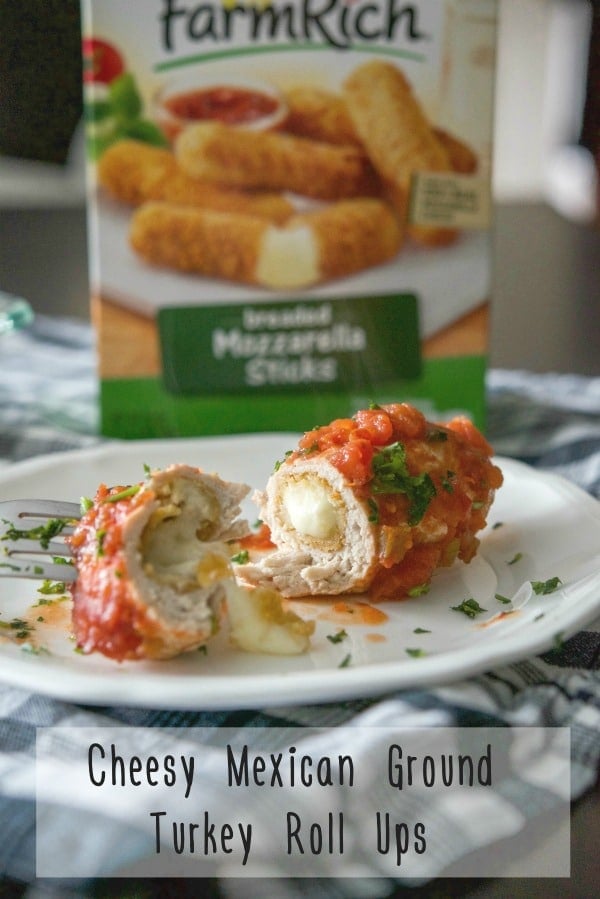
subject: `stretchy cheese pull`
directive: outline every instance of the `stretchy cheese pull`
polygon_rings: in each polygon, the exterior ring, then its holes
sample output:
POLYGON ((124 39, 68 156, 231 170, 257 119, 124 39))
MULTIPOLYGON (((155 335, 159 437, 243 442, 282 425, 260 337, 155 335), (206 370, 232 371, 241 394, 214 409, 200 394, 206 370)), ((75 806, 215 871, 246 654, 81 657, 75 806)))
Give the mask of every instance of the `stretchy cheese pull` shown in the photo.
POLYGON ((148 201, 162 201, 216 210, 246 213, 277 222, 282 222, 292 214, 293 208, 290 202, 280 195, 242 192, 191 178, 182 171, 170 151, 132 140, 123 140, 113 145, 104 152, 98 164, 98 179, 103 188, 118 201, 136 206, 148 201))
POLYGON ((176 144, 176 156, 183 170, 191 177, 235 187, 271 190, 284 190, 314 198, 328 200, 377 195, 380 191, 379 182, 366 156, 359 148, 351 146, 335 146, 275 132, 257 132, 238 130, 216 123, 203 123, 187 128, 179 137, 176 144))
MULTIPOLYGON (((344 97, 355 128, 375 168, 386 185, 388 193, 403 219, 407 217, 412 175, 417 172, 445 172, 452 171, 449 155, 433 130, 407 79, 400 70, 391 64, 375 60, 362 65, 347 78, 344 87, 344 97)), ((419 226, 408 230, 409 234, 418 241, 436 245, 450 242, 457 236, 454 230, 419 226)))
POLYGON ((183 271, 275 289, 292 289, 305 287, 330 279, 343 277, 389 260, 399 251, 403 236, 395 215, 384 202, 372 199, 342 201, 318 211, 293 216, 281 227, 247 215, 200 210, 159 203, 146 204, 134 214, 129 238, 133 247, 148 263, 183 271))

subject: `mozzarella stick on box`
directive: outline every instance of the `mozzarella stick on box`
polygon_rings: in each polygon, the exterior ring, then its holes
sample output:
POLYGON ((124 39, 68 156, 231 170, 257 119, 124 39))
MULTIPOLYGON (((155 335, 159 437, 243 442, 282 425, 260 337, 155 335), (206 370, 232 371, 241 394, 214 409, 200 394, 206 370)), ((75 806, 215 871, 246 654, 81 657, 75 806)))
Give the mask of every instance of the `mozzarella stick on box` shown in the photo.
POLYGON ((235 187, 271 190, 284 190, 318 199, 333 200, 363 196, 372 196, 380 193, 379 181, 367 157, 359 148, 351 146, 337 146, 274 132, 254 132, 234 129, 218 123, 203 123, 187 128, 176 141, 176 156, 183 170, 191 177, 235 187))
POLYGON ((312 87, 296 87, 285 93, 288 110, 288 117, 285 123, 285 129, 298 136, 333 144, 343 144, 363 146, 357 134, 343 98, 334 92, 312 87))
POLYGON ((291 203, 281 195, 242 192, 193 179, 181 171, 172 152, 133 140, 122 140, 108 148, 98 162, 98 180, 102 187, 116 200, 134 206, 153 200, 203 207, 210 209, 247 213, 278 222, 284 221, 294 211, 291 203))
MULTIPOLYGON (((344 99, 334 92, 311 87, 298 87, 286 92, 286 101, 288 108, 288 117, 285 123, 285 129, 294 134, 315 140, 335 144, 351 144, 362 147, 362 143, 356 131, 344 99)), ((434 126, 432 130, 435 136, 446 152, 452 171, 463 174, 472 174, 478 167, 477 155, 469 145, 444 129, 434 126)))
POLYGON ((317 212, 294 216, 283 228, 249 215, 201 210, 162 203, 147 203, 134 213, 129 240, 137 253, 149 263, 178 270, 270 288, 291 289, 309 286, 330 278, 341 277, 388 260, 395 255, 401 245, 401 233, 395 215, 382 201, 366 199, 341 202, 317 212))
MULTIPOLYGON (((375 168, 386 184, 390 197, 403 219, 407 218, 412 175, 417 172, 441 172, 453 170, 448 154, 431 127, 427 118, 408 81, 401 71, 392 64, 375 60, 359 66, 347 79, 344 86, 344 95, 352 121, 375 168)), ((437 244, 450 242, 457 233, 450 229, 418 226, 409 228, 409 234, 421 242, 437 244)))
POLYGON ((379 200, 364 198, 359 200, 340 201, 321 210, 292 217, 283 230, 288 233, 303 229, 309 229, 318 247, 320 280, 327 280, 345 276, 388 261, 399 252, 403 239, 403 233, 399 222, 389 205, 379 200))

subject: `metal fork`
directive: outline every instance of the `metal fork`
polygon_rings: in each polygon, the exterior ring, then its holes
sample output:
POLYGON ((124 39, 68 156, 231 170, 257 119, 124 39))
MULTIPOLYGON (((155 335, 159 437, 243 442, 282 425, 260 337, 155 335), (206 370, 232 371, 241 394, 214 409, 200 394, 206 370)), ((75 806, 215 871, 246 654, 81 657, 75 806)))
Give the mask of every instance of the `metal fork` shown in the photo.
POLYGON ((69 558, 71 550, 63 538, 73 532, 74 526, 81 515, 80 503, 45 500, 15 500, 0 502, 0 576, 71 582, 76 579, 76 571, 69 558))

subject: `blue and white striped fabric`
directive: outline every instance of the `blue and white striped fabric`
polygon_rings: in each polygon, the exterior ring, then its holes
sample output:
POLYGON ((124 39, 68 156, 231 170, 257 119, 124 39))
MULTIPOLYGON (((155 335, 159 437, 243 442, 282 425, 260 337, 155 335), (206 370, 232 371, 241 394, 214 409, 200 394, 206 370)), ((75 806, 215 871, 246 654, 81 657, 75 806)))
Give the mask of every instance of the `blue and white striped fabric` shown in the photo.
MULTIPOLYGON (((35 831, 34 764, 36 727, 57 724, 156 727, 205 727, 334 726, 354 722, 424 726, 565 726, 571 729, 572 763, 571 798, 578 798, 594 787, 600 767, 600 619, 557 649, 453 685, 423 690, 403 690, 379 698, 341 703, 250 711, 201 713, 131 708, 93 708, 69 704, 0 684, 0 872, 8 889, 22 883, 25 896, 139 895, 144 897, 166 895, 163 883, 147 883, 136 892, 134 883, 105 884, 100 892, 91 883, 35 883, 35 831)), ((96 433, 96 391, 92 330, 84 323, 39 317, 30 330, 9 335, 0 344, 0 466, 44 453, 93 445, 100 440, 96 433)), ((489 411, 488 434, 497 452, 567 477, 596 497, 600 497, 600 379, 494 370, 488 374, 489 411)), ((397 886, 389 880, 353 881, 315 880, 310 882, 234 880, 220 882, 179 884, 179 895, 226 897, 315 897, 386 896, 397 886)), ((520 818, 548 813, 553 803, 523 788, 514 802, 520 818)), ((104 830, 96 832, 86 851, 97 851, 129 838, 116 822, 106 820, 104 830)), ((76 815, 66 815, 56 826, 77 828, 76 815)), ((476 847, 465 841, 465 854, 476 847)))

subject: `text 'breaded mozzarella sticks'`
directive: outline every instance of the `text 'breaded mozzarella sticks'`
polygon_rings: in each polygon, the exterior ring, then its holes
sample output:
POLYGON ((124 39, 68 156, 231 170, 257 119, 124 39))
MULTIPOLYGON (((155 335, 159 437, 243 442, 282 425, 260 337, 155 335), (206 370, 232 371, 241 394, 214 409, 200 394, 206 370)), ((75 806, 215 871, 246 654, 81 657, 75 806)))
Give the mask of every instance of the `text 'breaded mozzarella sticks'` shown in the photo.
POLYGON ((394 213, 383 201, 365 198, 340 202, 317 212, 295 215, 282 228, 251 216, 195 209, 162 203, 146 203, 133 216, 130 238, 133 248, 149 263, 188 272, 271 288, 291 289, 309 286, 327 278, 342 277, 391 259, 400 249, 402 234, 394 213))
MULTIPOLYGON (((403 218, 407 216, 412 175, 417 172, 448 172, 452 170, 448 154, 434 133, 427 118, 408 81, 401 71, 391 64, 375 60, 360 66, 347 79, 344 86, 344 96, 352 121, 375 168, 385 183, 391 199, 403 218)), ((447 229, 419 227, 410 231, 411 236, 433 244, 449 242, 455 233, 447 229)))
POLYGON ((336 146, 280 133, 237 130, 218 123, 201 123, 185 129, 176 141, 176 157, 182 168, 189 176, 235 187, 271 190, 284 190, 318 199, 329 200, 378 195, 380 191, 379 181, 367 157, 359 148, 351 146, 336 146))
POLYGON ((138 206, 145 202, 155 200, 225 211, 235 211, 258 216, 276 222, 283 222, 293 211, 292 204, 281 195, 242 192, 188 177, 180 168, 172 152, 133 140, 122 140, 108 148, 98 162, 98 180, 102 187, 114 198, 129 205, 138 206))

